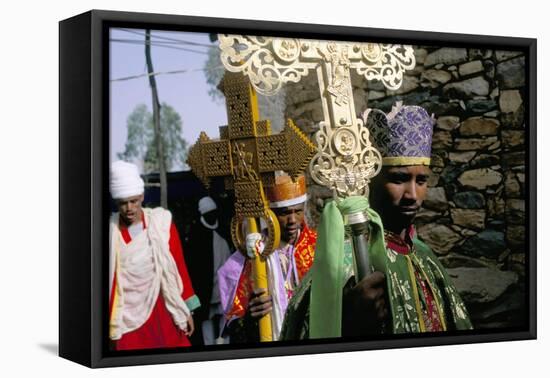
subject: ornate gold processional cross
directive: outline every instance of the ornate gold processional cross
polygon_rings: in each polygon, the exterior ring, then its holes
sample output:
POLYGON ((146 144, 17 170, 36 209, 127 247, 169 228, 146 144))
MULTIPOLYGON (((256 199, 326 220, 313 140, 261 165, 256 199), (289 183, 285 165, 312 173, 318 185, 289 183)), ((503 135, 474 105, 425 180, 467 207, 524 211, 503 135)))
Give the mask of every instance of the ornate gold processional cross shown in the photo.
POLYGON ((320 130, 316 133, 317 151, 309 166, 311 176, 318 184, 328 187, 334 191, 335 196, 368 195, 368 186, 370 179, 376 175, 381 167, 381 155, 371 144, 368 130, 357 116, 353 99, 351 80, 351 70, 355 69, 357 73, 369 80, 380 80, 389 89, 397 89, 402 85, 404 71, 415 67, 415 57, 412 47, 404 45, 277 38, 236 35, 219 35, 222 63, 229 72, 241 72, 249 77, 254 88, 260 93, 267 95, 275 94, 286 82, 298 82, 314 68, 317 72, 324 115, 324 120, 320 125, 320 130))
MULTIPOLYGON (((234 35, 219 35, 222 63, 229 72, 241 72, 248 76, 258 92, 268 95, 276 93, 285 82, 298 82, 314 68, 317 72, 324 117, 316 134, 317 151, 309 165, 310 175, 315 182, 332 189, 335 199, 353 196, 369 196, 369 181, 381 170, 382 158, 378 150, 373 147, 369 138, 369 132, 362 119, 358 118, 355 108, 351 80, 351 69, 368 80, 379 80, 389 89, 398 89, 402 84, 405 70, 414 68, 416 63, 413 48, 405 45, 312 40, 234 35)), ((363 210, 352 214, 346 214, 344 222, 352 228, 355 261, 359 280, 366 276, 370 270, 367 237, 369 219, 363 210)), ((369 118, 368 122, 386 122, 385 114, 376 109, 369 118)), ((372 111, 367 108, 367 116, 372 111)))
MULTIPOLYGON (((259 115, 256 92, 252 87, 248 78, 239 73, 226 72, 221 84, 221 89, 225 96, 229 125, 220 127, 220 140, 212 140, 203 131, 194 146, 189 151, 188 164, 199 179, 208 188, 213 177, 224 177, 226 189, 235 189, 235 215, 231 223, 231 234, 233 242, 241 252, 247 253, 242 229, 247 228, 246 233, 258 232, 256 219, 261 218, 266 221, 268 228, 268 235, 262 256, 247 256, 253 259, 254 279, 256 288, 268 288, 265 261, 266 256, 278 246, 280 235, 279 225, 276 217, 268 206, 263 187, 275 185, 275 171, 284 170, 294 179, 305 170, 316 149, 306 136, 289 119, 281 133, 272 135, 269 120, 259 120, 259 115)), ((260 319, 260 341, 272 341, 271 320, 269 314, 260 319)))

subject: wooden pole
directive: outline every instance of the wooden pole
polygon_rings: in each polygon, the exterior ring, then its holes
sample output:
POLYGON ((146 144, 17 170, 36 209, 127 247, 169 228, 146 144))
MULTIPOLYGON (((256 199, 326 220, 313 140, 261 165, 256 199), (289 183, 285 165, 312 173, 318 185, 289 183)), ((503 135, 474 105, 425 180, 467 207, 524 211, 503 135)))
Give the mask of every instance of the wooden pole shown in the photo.
POLYGON ((154 128, 154 135, 157 152, 157 157, 159 166, 160 186, 160 205, 167 210, 167 183, 165 159, 164 149, 160 124, 160 105, 154 72, 151 56, 151 52, 150 29, 147 29, 145 36, 145 52, 149 83, 151 88, 152 94, 153 120, 154 128))

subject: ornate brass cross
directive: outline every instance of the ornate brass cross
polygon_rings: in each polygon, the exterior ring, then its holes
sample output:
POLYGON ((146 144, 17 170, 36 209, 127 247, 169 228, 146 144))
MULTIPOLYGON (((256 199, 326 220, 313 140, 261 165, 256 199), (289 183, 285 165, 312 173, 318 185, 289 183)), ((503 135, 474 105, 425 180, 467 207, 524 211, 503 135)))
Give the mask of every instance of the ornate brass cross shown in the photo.
MULTIPOLYGON (((274 171, 285 170, 291 177, 296 177, 305 170, 316 149, 306 136, 298 129, 290 119, 281 133, 272 135, 270 129, 270 122, 266 120, 259 120, 259 113, 257 103, 257 96, 248 79, 241 74, 226 73, 221 84, 221 89, 226 98, 226 104, 229 121, 227 126, 220 127, 220 140, 212 140, 203 132, 199 135, 199 140, 189 151, 188 163, 197 177, 208 188, 212 177, 224 177, 226 189, 234 189, 236 198, 235 211, 237 220, 248 217, 256 218, 268 216, 269 209, 262 186, 272 186, 274 182, 274 171)), ((239 247, 244 246, 234 227, 234 243, 239 247)), ((270 240, 266 246, 266 254, 274 248, 274 240, 270 240)))
POLYGON ((368 130, 357 116, 354 103, 351 82, 351 68, 369 80, 381 80, 388 89, 397 89, 402 85, 404 71, 415 67, 415 57, 411 46, 369 43, 325 41, 233 35, 219 35, 222 62, 227 70, 233 72, 241 72, 248 76, 258 92, 269 95, 276 93, 285 82, 297 82, 314 68, 317 72, 324 114, 324 119, 316 136, 318 150, 310 164, 310 172, 313 179, 318 183, 332 189, 336 195, 343 197, 354 195, 368 195, 368 184, 371 178, 377 174, 381 166, 381 158, 379 153, 370 143, 368 130))
MULTIPOLYGON (((296 177, 305 170, 316 149, 306 136, 289 120, 281 133, 274 135, 270 134, 270 124, 268 120, 259 120, 259 116, 256 93, 245 76, 239 73, 226 72, 222 81, 221 89, 226 98, 226 104, 229 121, 227 126, 220 127, 220 140, 212 140, 202 131, 197 142, 189 151, 188 162, 194 173, 208 189, 212 177, 224 177, 226 189, 235 189, 235 214, 231 226, 231 233, 234 244, 245 254, 246 249, 243 233, 244 223, 247 227, 247 233, 258 232, 256 218, 264 218, 268 227, 268 236, 262 256, 248 256, 253 259, 255 287, 267 288, 267 278, 264 258, 278 246, 280 231, 277 219, 269 207, 262 187, 274 185, 276 170, 285 170, 291 177, 296 177)), ((260 319, 260 341, 271 341, 271 322, 269 314, 260 319)))
MULTIPOLYGON (((402 45, 327 41, 231 35, 219 35, 222 63, 229 72, 242 72, 250 78, 253 85, 260 93, 273 94, 286 82, 297 82, 314 68, 317 72, 324 117, 316 136, 317 152, 310 163, 309 168, 312 180, 333 190, 334 197, 369 196, 369 181, 380 171, 382 164, 381 154, 372 145, 369 139, 369 131, 362 119, 358 118, 355 108, 351 82, 351 69, 355 69, 357 73, 369 80, 378 79, 389 89, 397 89, 402 85, 404 70, 414 68, 416 62, 412 47, 402 45)), ((363 212, 348 214, 346 222, 354 229, 354 250, 359 280, 369 272, 368 252, 365 231, 368 220, 363 212)), ((380 122, 379 111, 366 110, 369 122, 380 122)))

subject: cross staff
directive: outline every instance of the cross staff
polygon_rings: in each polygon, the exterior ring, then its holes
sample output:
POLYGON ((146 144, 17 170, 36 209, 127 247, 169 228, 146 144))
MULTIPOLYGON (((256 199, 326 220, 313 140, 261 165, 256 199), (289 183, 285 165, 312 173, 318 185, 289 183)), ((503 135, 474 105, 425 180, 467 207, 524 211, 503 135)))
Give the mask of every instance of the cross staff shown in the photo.
MULTIPOLYGON (((412 47, 403 45, 294 39, 233 35, 219 35, 222 62, 228 71, 241 72, 248 76, 258 92, 268 95, 276 93, 285 82, 298 82, 314 68, 317 72, 324 116, 324 120, 315 136, 318 149, 309 166, 311 176, 314 181, 333 190, 334 196, 342 198, 359 195, 368 196, 368 183, 380 171, 382 164, 381 154, 370 143, 368 130, 356 113, 351 82, 351 68, 368 80, 380 80, 388 89, 397 89, 402 85, 404 70, 413 69, 416 63, 412 47)), ((368 254, 364 237, 366 214, 348 214, 346 221, 351 225, 364 225, 355 227, 354 248, 360 279, 368 270, 368 254)))
MULTIPOLYGON (((268 120, 259 120, 259 114, 256 93, 244 75, 226 72, 221 84, 221 89, 226 98, 226 105, 229 121, 227 126, 220 127, 220 140, 212 140, 202 131, 197 142, 189 151, 188 163, 197 177, 208 188, 213 177, 224 177, 226 189, 234 189, 236 201, 235 206, 235 215, 231 223, 231 234, 233 242, 240 251, 245 253, 246 248, 242 231, 246 223, 247 233, 258 232, 257 218, 265 218, 268 228, 268 236, 263 253, 248 257, 253 258, 253 275, 256 288, 268 288, 265 258, 278 246, 280 234, 277 218, 269 208, 264 192, 263 187, 273 185, 275 180, 274 171, 283 170, 295 178, 304 171, 315 151, 315 147, 290 119, 280 134, 272 135, 270 131, 270 124, 268 120)), ((271 316, 267 314, 259 320, 260 334, 260 341, 272 341, 271 316)))

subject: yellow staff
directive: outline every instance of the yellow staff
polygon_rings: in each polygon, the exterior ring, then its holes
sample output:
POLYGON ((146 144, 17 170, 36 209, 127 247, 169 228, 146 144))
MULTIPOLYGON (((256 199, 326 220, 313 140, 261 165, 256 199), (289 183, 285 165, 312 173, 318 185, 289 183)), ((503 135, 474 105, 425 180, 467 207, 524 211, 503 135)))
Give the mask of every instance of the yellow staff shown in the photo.
MULTIPOLYGON (((256 254, 253 259, 253 276, 255 289, 268 289, 268 283, 266 263, 265 258, 257 253, 256 254)), ((261 342, 268 341, 272 341, 272 330, 271 315, 269 312, 259 319, 259 333, 261 342)), ((258 229, 256 221, 254 218, 247 218, 247 234, 257 233, 258 229)))
MULTIPOLYGON (((289 119, 282 133, 271 135, 269 120, 260 120, 256 94, 248 78, 239 73, 226 72, 220 86, 226 98, 227 113, 229 122, 227 126, 220 127, 220 139, 212 140, 203 132, 194 146, 189 150, 188 163, 194 173, 208 189, 212 177, 224 177, 226 189, 235 191, 235 214, 231 224, 231 233, 234 244, 242 252, 246 254, 245 237, 243 233, 243 223, 247 220, 246 233, 258 232, 257 219, 265 219, 268 230, 264 251, 253 256, 253 277, 256 288, 268 289, 268 284, 265 258, 279 245, 280 231, 277 218, 269 208, 264 192, 264 186, 270 187, 275 181, 274 171, 283 170, 295 178, 304 171, 317 149, 302 132, 289 119)), ((265 315, 259 321, 261 341, 272 341, 271 316, 265 315)))

